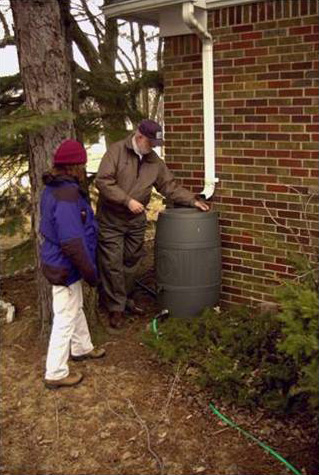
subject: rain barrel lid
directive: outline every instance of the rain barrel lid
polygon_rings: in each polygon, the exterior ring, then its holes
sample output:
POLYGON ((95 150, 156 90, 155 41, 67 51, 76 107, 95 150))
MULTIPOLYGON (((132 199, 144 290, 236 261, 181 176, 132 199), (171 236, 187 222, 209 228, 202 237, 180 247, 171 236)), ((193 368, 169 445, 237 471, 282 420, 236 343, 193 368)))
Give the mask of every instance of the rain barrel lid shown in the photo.
POLYGON ((184 207, 186 208, 169 208, 164 210, 160 212, 160 216, 161 215, 165 216, 165 218, 170 218, 174 219, 178 218, 185 219, 192 217, 191 216, 196 214, 196 218, 205 219, 210 218, 212 214, 216 214, 217 216, 217 211, 202 211, 196 208, 188 208, 184 207))

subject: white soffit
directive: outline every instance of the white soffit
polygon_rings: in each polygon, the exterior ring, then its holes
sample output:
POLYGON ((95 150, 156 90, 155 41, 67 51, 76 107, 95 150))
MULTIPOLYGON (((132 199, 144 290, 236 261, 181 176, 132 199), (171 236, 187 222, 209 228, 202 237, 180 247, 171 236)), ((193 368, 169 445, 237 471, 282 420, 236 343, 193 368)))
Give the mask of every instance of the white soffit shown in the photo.
MULTIPOLYGON (((160 14, 167 9, 171 7, 175 7, 184 3, 185 3, 185 0, 128 0, 121 2, 117 2, 102 8, 103 12, 110 18, 114 17, 132 19, 148 20, 154 24, 158 24, 160 19, 160 14)), ((194 6, 204 9, 206 8, 206 0, 191 0, 194 4, 194 6)))

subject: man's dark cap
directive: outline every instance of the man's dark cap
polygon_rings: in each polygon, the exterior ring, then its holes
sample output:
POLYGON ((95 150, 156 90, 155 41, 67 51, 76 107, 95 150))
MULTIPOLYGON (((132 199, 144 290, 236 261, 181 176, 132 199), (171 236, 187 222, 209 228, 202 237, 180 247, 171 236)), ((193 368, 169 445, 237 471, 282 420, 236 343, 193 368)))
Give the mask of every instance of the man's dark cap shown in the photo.
POLYGON ((139 132, 150 140, 152 146, 159 146, 163 145, 162 131, 162 127, 156 122, 152 120, 147 119, 143 119, 138 126, 138 128, 139 132))

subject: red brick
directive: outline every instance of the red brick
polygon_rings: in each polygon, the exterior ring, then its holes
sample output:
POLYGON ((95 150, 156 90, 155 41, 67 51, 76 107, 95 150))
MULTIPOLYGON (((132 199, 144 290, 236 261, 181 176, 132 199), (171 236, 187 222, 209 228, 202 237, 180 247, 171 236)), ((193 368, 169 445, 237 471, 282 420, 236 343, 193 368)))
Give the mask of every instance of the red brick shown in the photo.
POLYGON ((253 165, 254 163, 254 159, 252 158, 242 157, 235 157, 234 159, 234 163, 236 164, 249 165, 253 165))
POLYGON ((256 124, 256 131, 274 132, 279 131, 279 125, 275 124, 265 124, 267 125, 260 124, 256 124))
POLYGON ((318 36, 317 34, 314 34, 310 35, 305 35, 303 39, 305 43, 306 42, 318 42, 318 36))
POLYGON ((224 286, 223 284, 222 289, 223 290, 221 291, 226 292, 230 294, 241 295, 242 291, 241 289, 228 286, 224 286))
POLYGON ((256 253, 261 253, 263 252, 263 248, 262 246, 250 245, 244 245, 242 246, 244 251, 248 251, 256 253))
POLYGON ((312 103, 312 99, 310 98, 293 98, 293 105, 311 105, 312 103))
POLYGON ((286 168, 291 167, 300 167, 302 166, 302 162, 299 160, 298 160, 283 159, 278 161, 278 165, 286 168))
POLYGON ((307 88, 309 89, 305 89, 305 95, 312 96, 317 96, 318 94, 318 88, 307 88))
POLYGON ((288 88, 290 85, 290 81, 269 81, 268 83, 268 87, 271 88, 288 88))
POLYGON ((309 171, 305 169, 300 169, 300 168, 298 169, 291 169, 291 176, 294 176, 305 177, 309 176, 309 171))
POLYGON ((287 270, 287 266, 285 266, 277 264, 265 263, 264 265, 265 269, 273 270, 274 271, 281 272, 285 273, 287 270))
POLYGON ((277 114, 278 112, 278 107, 257 107, 256 109, 256 113, 259 114, 277 114))
POLYGON ((292 63, 292 69, 295 70, 301 69, 302 70, 311 70, 312 68, 312 63, 310 62, 298 62, 296 63, 292 63))
POLYGON ((316 140, 312 137, 310 138, 309 134, 291 134, 291 139, 292 141, 303 142, 309 142, 310 140, 314 141, 316 140))
POLYGON ((279 217, 295 219, 298 219, 298 221, 301 217, 301 213, 290 211, 279 211, 278 214, 279 217))
POLYGON ((246 33, 243 33, 241 36, 242 39, 244 40, 257 39, 261 39, 262 37, 262 33, 260 32, 250 32, 246 33))
POLYGON ((297 115, 295 116, 291 116, 291 119, 293 123, 306 123, 311 122, 311 116, 307 115, 297 115))
POLYGON ((170 109, 180 109, 182 107, 182 103, 180 102, 169 102, 165 103, 165 108, 170 109))
POLYGON ((283 89, 279 90, 279 96, 281 97, 285 97, 302 96, 303 94, 303 89, 283 89))
MULTIPOLYGON (((289 63, 281 63, 277 64, 269 64, 268 67, 269 71, 284 71, 291 70, 291 64, 289 63)), ((298 68, 301 69, 303 68, 298 68)))
POLYGON ((253 57, 257 57, 265 55, 269 54, 268 53, 268 48, 253 48, 245 51, 246 56, 248 57, 252 56, 253 57))
POLYGON ((214 47, 214 51, 217 52, 217 51, 230 50, 231 48, 231 43, 218 43, 220 44, 215 44, 214 47))
POLYGON ((299 151, 293 151, 291 152, 291 156, 292 158, 305 159, 310 159, 311 157, 311 152, 299 151))
POLYGON ((277 133, 279 134, 268 134, 268 140, 271 141, 289 141, 290 137, 289 134, 283 134, 277 133))
MULTIPOLYGON (((273 201, 266 201, 266 203, 265 203, 268 208, 281 209, 287 209, 288 206, 287 203, 283 202, 273 201)), ((287 193, 287 188, 286 191, 287 193)))
POLYGON ((254 271, 250 268, 242 266, 235 266, 234 264, 233 269, 234 272, 238 272, 244 274, 252 274, 253 272, 254 271))
POLYGON ((293 36, 296 35, 300 35, 304 34, 311 33, 311 26, 303 26, 299 27, 293 27, 288 29, 289 34, 293 36))
POLYGON ((228 204, 226 203, 231 204, 241 204, 241 199, 239 198, 226 197, 222 197, 222 202, 228 204))
POLYGON ((248 40, 246 41, 241 41, 233 42, 232 45, 232 49, 240 49, 253 48, 254 44, 254 42, 252 41, 248 41, 248 40))
POLYGON ((251 32, 253 30, 253 26, 251 25, 244 25, 242 26, 234 26, 232 29, 234 33, 237 32, 243 33, 244 32, 251 32))
POLYGON ((223 242, 222 245, 223 247, 233 249, 240 249, 241 247, 241 245, 235 243, 227 242, 223 242))
POLYGON ((243 58, 235 59, 234 62, 235 66, 240 65, 254 65, 256 62, 256 58, 254 57, 245 57, 247 58, 243 58))
POLYGON ((262 182, 267 183, 272 182, 276 182, 278 181, 278 177, 273 175, 256 175, 255 177, 255 181, 258 182, 262 182))
POLYGON ((234 206, 233 208, 235 212, 244 213, 253 213, 254 211, 253 207, 243 206, 234 206))
POLYGON ((243 205, 250 206, 258 207, 262 207, 262 201, 258 200, 248 199, 243 199, 243 205))
POLYGON ((248 150, 243 150, 244 155, 254 157, 262 157, 266 156, 266 151, 261 149, 246 149, 248 150))
POLYGON ((269 191, 281 193, 287 193, 288 189, 287 190, 287 186, 281 185, 267 185, 266 187, 266 191, 269 191))

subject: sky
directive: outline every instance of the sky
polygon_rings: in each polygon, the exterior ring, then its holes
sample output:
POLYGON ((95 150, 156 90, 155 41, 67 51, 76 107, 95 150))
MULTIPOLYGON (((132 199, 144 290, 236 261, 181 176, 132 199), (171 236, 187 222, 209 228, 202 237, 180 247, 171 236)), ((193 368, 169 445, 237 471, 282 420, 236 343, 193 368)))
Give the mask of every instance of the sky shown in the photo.
MULTIPOLYGON (((19 69, 17 51, 15 46, 8 46, 4 48, 0 48, 0 75, 1 77, 18 73, 19 69)), ((95 172, 99 164, 101 158, 105 151, 105 144, 103 136, 99 143, 95 144, 88 149, 89 160, 87 168, 89 172, 95 172)), ((149 69, 156 69, 156 64, 153 58, 155 55, 157 47, 157 41, 147 43, 149 53, 148 56, 148 65, 149 69)), ((12 16, 8 0, 0 0, 0 9, 4 14, 10 27, 11 34, 12 32, 12 16)), ((73 51, 74 57, 77 63, 84 68, 88 70, 85 60, 75 44, 73 46, 73 51)), ((100 6, 103 4, 103 0, 89 0, 89 4, 92 11, 95 15, 101 14, 100 6)), ((130 56, 131 50, 130 43, 125 38, 125 28, 123 31, 124 37, 119 39, 120 45, 125 52, 130 56)), ((86 21, 81 21, 81 28, 86 32, 90 34, 94 33, 91 23, 86 21)), ((0 21, 0 38, 4 37, 4 31, 2 23, 0 21)), ((154 33, 154 27, 149 27, 150 34, 154 33)), ((72 0, 72 5, 79 3, 79 0, 72 0)), ((95 40, 91 35, 90 39, 96 44, 95 40)), ((117 70, 121 69, 118 63, 117 70)))
MULTIPOLYGON (((15 46, 8 46, 5 48, 0 48, 0 76, 5 76, 14 74, 19 71, 18 58, 16 48, 15 46)), ((149 69, 156 69, 156 64, 153 58, 155 55, 157 48, 157 41, 147 43, 148 52, 149 52, 147 60, 149 69)), ((0 0, 0 9, 4 14, 10 27, 10 31, 12 32, 12 16, 8 0, 0 0)), ((92 12, 96 15, 101 14, 100 6, 103 5, 103 0, 89 0, 88 3, 92 12)), ((74 57, 77 63, 84 68, 88 69, 83 57, 76 46, 74 44, 73 49, 74 57)), ((91 23, 86 21, 81 21, 80 25, 82 30, 91 35, 94 33, 91 23)), ((119 44, 128 55, 130 55, 131 50, 129 42, 123 37, 119 39, 119 44)), ((0 38, 4 36, 4 31, 2 23, 0 21, 0 38)), ((149 29, 149 33, 151 34, 155 32, 154 27, 145 27, 149 29)), ((70 3, 75 6, 79 0, 74 0, 70 3)), ((93 43, 97 44, 92 35, 90 38, 93 43)), ((116 69, 120 69, 120 65, 118 64, 116 69)), ((125 35, 125 26, 122 30, 125 35)))

